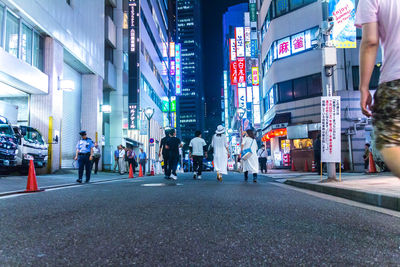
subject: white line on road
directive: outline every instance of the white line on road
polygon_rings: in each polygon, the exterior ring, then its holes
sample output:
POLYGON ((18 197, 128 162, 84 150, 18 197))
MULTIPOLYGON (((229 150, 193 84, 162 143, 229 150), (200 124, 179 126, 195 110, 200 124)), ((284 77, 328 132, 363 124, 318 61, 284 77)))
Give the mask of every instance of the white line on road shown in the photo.
POLYGON ((72 188, 79 187, 83 186, 84 185, 69 185, 71 186, 59 187, 46 189, 44 192, 47 192, 57 190, 72 188))
POLYGON ((298 188, 284 184, 271 182, 268 184, 270 184, 287 189, 288 189, 304 193, 320 198, 336 202, 347 205, 361 208, 381 213, 399 218, 400 218, 400 212, 375 206, 370 205, 354 201, 338 197, 326 194, 316 192, 307 190, 305 189, 298 188))

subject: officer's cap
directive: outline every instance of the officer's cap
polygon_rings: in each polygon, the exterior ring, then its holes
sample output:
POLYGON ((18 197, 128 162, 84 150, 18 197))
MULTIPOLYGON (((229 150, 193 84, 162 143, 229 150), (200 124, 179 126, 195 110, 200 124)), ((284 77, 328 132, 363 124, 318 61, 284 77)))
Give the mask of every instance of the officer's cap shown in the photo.
POLYGON ((81 131, 78 133, 82 136, 87 135, 86 131, 81 131))

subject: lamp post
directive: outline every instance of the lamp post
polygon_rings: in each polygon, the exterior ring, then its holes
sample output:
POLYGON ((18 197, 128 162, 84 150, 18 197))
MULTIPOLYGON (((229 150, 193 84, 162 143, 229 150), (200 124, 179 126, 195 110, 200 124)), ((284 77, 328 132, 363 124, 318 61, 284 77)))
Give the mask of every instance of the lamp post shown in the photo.
POLYGON ((147 169, 149 172, 151 167, 150 162, 150 121, 154 114, 154 108, 147 107, 144 111, 144 113, 146 117, 148 120, 148 141, 147 139, 148 144, 148 148, 147 152, 148 156, 148 167, 147 169))

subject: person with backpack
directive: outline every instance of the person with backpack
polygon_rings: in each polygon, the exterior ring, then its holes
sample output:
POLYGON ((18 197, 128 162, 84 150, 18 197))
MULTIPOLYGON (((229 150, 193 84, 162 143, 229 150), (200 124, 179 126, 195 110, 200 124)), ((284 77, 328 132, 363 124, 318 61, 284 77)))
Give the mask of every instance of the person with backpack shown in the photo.
POLYGON ((259 166, 257 154, 257 142, 255 139, 255 135, 253 129, 247 129, 249 130, 245 131, 245 136, 242 142, 241 149, 242 153, 241 154, 241 158, 243 169, 244 175, 244 179, 247 183, 248 179, 248 176, 249 172, 253 174, 253 182, 257 184, 257 176, 259 168, 259 166))

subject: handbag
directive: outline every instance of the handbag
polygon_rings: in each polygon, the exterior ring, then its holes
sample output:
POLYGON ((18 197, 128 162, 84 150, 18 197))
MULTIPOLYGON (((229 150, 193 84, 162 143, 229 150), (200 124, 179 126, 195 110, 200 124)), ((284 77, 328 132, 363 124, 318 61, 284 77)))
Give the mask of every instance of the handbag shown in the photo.
POLYGON ((250 147, 242 151, 241 158, 244 160, 246 160, 250 158, 253 154, 251 149, 252 147, 252 145, 254 141, 254 138, 250 146, 250 147))

